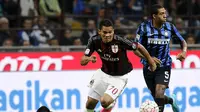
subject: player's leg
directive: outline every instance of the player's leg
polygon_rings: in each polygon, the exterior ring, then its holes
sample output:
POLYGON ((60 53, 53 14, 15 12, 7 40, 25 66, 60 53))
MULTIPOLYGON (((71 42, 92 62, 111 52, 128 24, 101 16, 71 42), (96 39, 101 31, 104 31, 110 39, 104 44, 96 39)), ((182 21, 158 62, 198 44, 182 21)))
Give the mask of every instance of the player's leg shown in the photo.
POLYGON ((103 107, 100 111, 101 112, 111 112, 111 111, 115 104, 115 103, 114 99, 108 94, 106 92, 103 96, 103 98, 102 96, 100 101, 101 103, 102 108, 103 107))
POLYGON ((92 89, 90 89, 88 94, 88 98, 86 104, 86 108, 85 112, 94 112, 94 110, 101 96, 92 89))
POLYGON ((127 75, 116 77, 109 78, 109 84, 110 84, 104 94, 100 101, 103 108, 101 111, 102 112, 111 112, 111 111, 115 104, 116 99, 117 99, 124 89, 127 83, 128 77, 127 79, 128 75, 127 73, 127 75))
MULTIPOLYGON (((165 104, 171 104, 172 106, 173 111, 176 112, 180 112, 180 110, 177 104, 176 97, 174 94, 170 96, 165 96, 167 95, 164 96, 165 102, 165 104)), ((166 86, 167 89, 170 81, 171 72, 171 68, 170 67, 168 68, 166 67, 164 71, 165 71, 164 74, 164 79, 163 77, 164 81, 163 84, 167 85, 166 86)))
POLYGON ((89 85, 90 89, 88 95, 88 99, 86 103, 86 108, 85 112, 94 112, 94 109, 96 106, 101 97, 103 96, 105 91, 106 91, 108 84, 107 84, 102 80, 107 78, 104 78, 104 74, 100 69, 96 71, 90 81, 89 85))
POLYGON ((166 88, 168 88, 168 87, 170 80, 171 72, 171 68, 169 67, 164 67, 166 68, 162 67, 164 68, 159 68, 156 75, 156 85, 155 100, 158 105, 160 109, 160 112, 163 112, 164 110, 164 105, 167 104, 172 104, 172 106, 174 111, 175 112, 179 112, 179 109, 177 105, 176 105, 173 106, 173 104, 176 104, 175 100, 174 102, 173 99, 169 97, 164 95, 166 88), (175 108, 174 108, 175 106, 177 107, 175 108))
POLYGON ((156 86, 155 98, 154 99, 157 104, 159 107, 159 112, 163 112, 164 111, 165 99, 164 95, 166 87, 166 85, 158 84, 156 86))
POLYGON ((150 91, 153 98, 155 97, 155 89, 156 87, 155 82, 155 78, 156 70, 155 72, 151 72, 148 68, 143 68, 143 74, 145 81, 145 82, 147 86, 150 91))

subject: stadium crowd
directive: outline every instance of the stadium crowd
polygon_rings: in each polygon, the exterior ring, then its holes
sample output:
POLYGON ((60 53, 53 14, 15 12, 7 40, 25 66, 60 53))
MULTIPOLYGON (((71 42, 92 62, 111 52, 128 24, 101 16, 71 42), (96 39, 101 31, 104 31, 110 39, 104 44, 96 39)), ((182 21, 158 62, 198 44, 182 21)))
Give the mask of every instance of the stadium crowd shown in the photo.
MULTIPOLYGON (((57 46, 86 45, 88 38, 97 33, 98 22, 104 18, 108 18, 112 20, 115 26, 116 30, 115 29, 116 34, 124 36, 130 38, 134 38, 137 26, 144 20, 148 19, 147 11, 151 9, 148 7, 155 3, 160 4, 166 7, 169 21, 175 24, 181 34, 186 40, 188 44, 200 44, 200 0, 0 0, 0 46, 4 46, 8 47, 13 46, 57 46)), ((171 43, 176 45, 176 40, 171 43)))

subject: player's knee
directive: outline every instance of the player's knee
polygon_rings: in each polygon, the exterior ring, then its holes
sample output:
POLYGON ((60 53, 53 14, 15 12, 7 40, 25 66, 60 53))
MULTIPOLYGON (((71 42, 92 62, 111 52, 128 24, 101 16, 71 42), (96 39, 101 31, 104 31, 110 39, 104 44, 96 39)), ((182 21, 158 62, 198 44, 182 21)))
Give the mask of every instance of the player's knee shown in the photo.
POLYGON ((86 103, 86 109, 94 109, 95 108, 97 103, 99 102, 94 100, 88 99, 86 103))
POLYGON ((159 83, 156 87, 155 97, 158 98, 164 98, 165 89, 166 89, 165 85, 159 85, 159 83))
POLYGON ((102 98, 100 99, 101 105, 103 108, 107 108, 112 102, 110 99, 102 98))
POLYGON ((164 98, 164 94, 165 90, 161 88, 159 89, 157 89, 155 95, 156 98, 164 98))

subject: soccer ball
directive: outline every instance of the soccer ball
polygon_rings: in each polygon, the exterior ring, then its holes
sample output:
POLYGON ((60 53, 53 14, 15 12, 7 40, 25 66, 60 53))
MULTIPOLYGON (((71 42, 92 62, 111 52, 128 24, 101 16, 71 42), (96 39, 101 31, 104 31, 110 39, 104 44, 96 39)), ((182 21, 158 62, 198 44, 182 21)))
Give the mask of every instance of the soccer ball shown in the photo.
POLYGON ((154 101, 146 100, 145 103, 144 101, 140 107, 140 112, 159 112, 159 107, 158 106, 154 101))

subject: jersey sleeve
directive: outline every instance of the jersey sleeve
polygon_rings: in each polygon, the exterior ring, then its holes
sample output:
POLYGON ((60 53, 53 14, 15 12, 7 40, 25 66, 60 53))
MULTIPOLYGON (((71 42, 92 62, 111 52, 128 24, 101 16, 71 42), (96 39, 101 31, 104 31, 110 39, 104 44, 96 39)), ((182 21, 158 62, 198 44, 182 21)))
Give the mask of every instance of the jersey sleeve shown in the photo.
POLYGON ((142 25, 141 25, 137 28, 136 33, 136 38, 140 44, 141 43, 142 43, 143 38, 144 34, 144 29, 142 25))
POLYGON ((123 45, 123 47, 127 49, 128 50, 136 50, 138 47, 138 42, 135 40, 130 40, 125 37, 120 39, 123 45))
POLYGON ((176 37, 175 38, 180 40, 183 41, 184 39, 180 34, 177 29, 173 24, 172 26, 172 37, 176 37))
POLYGON ((88 43, 86 47, 86 49, 84 53, 85 56, 91 56, 94 51, 95 47, 94 46, 94 42, 92 38, 92 36, 88 41, 88 43))

